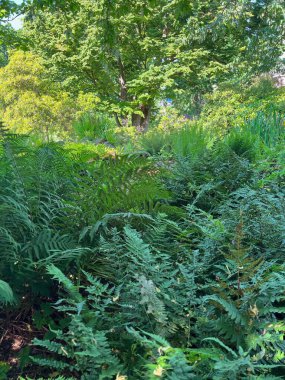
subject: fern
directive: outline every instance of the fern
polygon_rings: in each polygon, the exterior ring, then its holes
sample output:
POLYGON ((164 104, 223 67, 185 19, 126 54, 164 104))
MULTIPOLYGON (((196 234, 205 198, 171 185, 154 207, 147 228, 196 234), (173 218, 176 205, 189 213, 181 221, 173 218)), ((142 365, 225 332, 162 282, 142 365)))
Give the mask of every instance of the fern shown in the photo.
POLYGON ((74 234, 74 227, 71 231, 66 221, 69 212, 75 208, 63 198, 64 192, 74 186, 72 181, 70 168, 72 164, 64 155, 62 150, 56 145, 51 144, 40 147, 34 147, 27 143, 27 137, 13 136, 8 135, 2 142, 0 173, 1 173, 0 182, 1 187, 0 194, 0 234, 1 262, 0 269, 4 274, 3 279, 12 285, 16 295, 24 296, 31 291, 37 294, 42 292, 46 296, 50 291, 44 269, 47 264, 55 263, 67 267, 72 263, 76 262, 90 250, 80 246, 74 234), (61 227, 65 225, 65 230, 61 227))
POLYGON ((285 285, 284 248, 284 177, 280 169, 284 161, 281 153, 260 150, 252 137, 235 131, 223 140, 216 139, 215 144, 200 144, 198 149, 178 157, 172 152, 156 159, 136 156, 121 156, 100 160, 90 160, 90 155, 75 156, 54 143, 37 146, 29 143, 29 137, 7 136, 1 140, 0 181, 0 265, 3 297, 3 316, 8 310, 10 319, 12 313, 5 303, 12 300, 9 285, 20 307, 22 298, 25 304, 17 313, 27 321, 41 319, 37 326, 50 326, 49 333, 34 340, 34 362, 59 375, 85 379, 110 379, 127 377, 131 379, 234 379, 282 377, 285 363, 284 292, 285 285))
POLYGON ((4 304, 10 304, 14 302, 15 301, 13 292, 11 288, 7 282, 0 280, 0 303, 4 304))
POLYGON ((81 302, 83 298, 81 296, 78 287, 75 286, 71 280, 64 275, 62 271, 53 265, 49 265, 47 268, 47 272, 51 275, 53 279, 57 280, 60 284, 63 284, 65 290, 69 293, 72 298, 78 302, 81 302))
POLYGON ((157 293, 157 292, 153 283, 151 280, 147 280, 144 276, 138 277, 138 279, 141 286, 141 298, 140 303, 141 305, 145 305, 147 308, 147 313, 149 314, 153 314, 158 322, 162 324, 165 324, 167 319, 166 311, 165 310, 165 306, 162 301, 158 298, 157 293))
POLYGON ((167 192, 163 188, 156 179, 157 175, 157 169, 153 168, 151 161, 143 157, 135 157, 122 156, 114 158, 106 159, 88 166, 82 166, 88 175, 84 176, 78 183, 78 187, 74 189, 73 195, 74 201, 78 201, 81 206, 81 212, 78 213, 78 218, 82 220, 86 224, 94 224, 103 218, 105 214, 109 214, 122 213, 136 210, 137 213, 142 213, 143 207, 145 201, 167 196, 167 192), (90 210, 90 204, 95 205, 90 210), (91 187, 94 191, 89 191, 91 187))
POLYGON ((68 296, 55 306, 58 311, 63 311, 68 313, 70 320, 67 330, 57 330, 53 332, 58 341, 42 340, 34 339, 33 343, 37 346, 42 347, 57 358, 49 358, 33 357, 33 361, 39 365, 56 369, 62 371, 66 369, 71 373, 75 372, 79 373, 81 379, 91 379, 95 376, 108 379, 112 379, 114 375, 121 371, 122 367, 117 357, 114 356, 104 330, 100 330, 100 322, 98 318, 100 314, 105 308, 101 311, 98 301, 104 293, 111 294, 112 290, 103 285, 91 275, 85 274, 91 284, 86 289, 88 297, 85 301, 77 287, 55 266, 52 265, 48 267, 48 272, 63 285, 68 296), (88 320, 92 319, 92 326, 89 325, 88 320))
POLYGON ((216 303, 222 306, 223 309, 225 310, 229 317, 231 319, 236 323, 240 325, 245 325, 248 323, 240 313, 234 304, 226 301, 218 297, 218 296, 213 295, 211 296, 207 296, 203 299, 207 302, 207 301, 211 301, 216 303))
POLYGON ((168 363, 170 368, 167 372, 166 379, 169 380, 177 380, 192 379, 196 377, 195 373, 193 371, 192 367, 188 364, 186 359, 182 352, 178 352, 178 353, 171 356, 168 363))

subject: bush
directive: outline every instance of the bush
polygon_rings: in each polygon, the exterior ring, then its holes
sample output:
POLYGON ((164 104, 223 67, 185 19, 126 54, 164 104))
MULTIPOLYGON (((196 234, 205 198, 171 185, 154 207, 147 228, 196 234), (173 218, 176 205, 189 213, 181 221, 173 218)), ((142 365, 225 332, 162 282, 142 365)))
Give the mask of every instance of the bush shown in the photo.
POLYGON ((245 125, 247 120, 253 120, 259 117, 257 115, 263 114, 265 118, 270 117, 275 112, 284 114, 285 96, 285 88, 275 88, 272 80, 267 78, 255 80, 250 86, 244 86, 222 85, 211 93, 205 96, 205 105, 200 115, 199 124, 207 130, 212 129, 218 134, 224 134, 233 127, 241 127, 245 125))

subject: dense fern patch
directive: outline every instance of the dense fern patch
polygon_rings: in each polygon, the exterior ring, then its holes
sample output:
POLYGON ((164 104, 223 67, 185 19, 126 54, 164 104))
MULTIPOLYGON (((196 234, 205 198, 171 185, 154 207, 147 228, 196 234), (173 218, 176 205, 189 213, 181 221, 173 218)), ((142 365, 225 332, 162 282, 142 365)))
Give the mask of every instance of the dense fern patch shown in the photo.
POLYGON ((101 160, 85 155, 74 155, 59 144, 32 145, 28 137, 6 136, 1 143, 0 179, 1 317, 12 324, 19 318, 32 330, 34 339, 20 353, 17 366, 10 373, 7 364, 0 365, 4 378, 16 378, 20 374, 26 378, 38 378, 32 374, 37 371, 45 378, 56 375, 68 379, 217 379, 264 379, 283 378, 285 373, 284 319, 285 307, 285 270, 283 257, 285 253, 285 219, 284 144, 281 140, 270 146, 247 130, 236 130, 222 139, 209 142, 204 132, 198 130, 204 143, 197 149, 179 149, 179 137, 175 137, 173 146, 152 157, 141 153, 111 157, 101 160))

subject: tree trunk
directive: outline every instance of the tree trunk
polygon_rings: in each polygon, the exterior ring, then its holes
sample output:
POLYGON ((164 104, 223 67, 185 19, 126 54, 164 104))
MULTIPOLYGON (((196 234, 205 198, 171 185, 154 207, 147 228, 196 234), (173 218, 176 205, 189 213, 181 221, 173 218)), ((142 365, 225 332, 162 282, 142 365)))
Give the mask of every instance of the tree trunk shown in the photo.
POLYGON ((132 126, 136 127, 137 130, 140 126, 141 120, 141 116, 137 114, 133 113, 132 116, 132 126))
POLYGON ((140 107, 140 111, 143 113, 143 117, 142 115, 134 114, 132 116, 132 125, 136 127, 137 131, 140 133, 145 133, 147 130, 149 125, 151 113, 151 106, 149 105, 141 105, 140 107))
POLYGON ((120 99, 124 101, 128 100, 127 99, 127 87, 126 83, 125 70, 121 57, 118 58, 119 74, 120 94, 120 99))
MULTIPOLYGON (((133 113, 131 117, 132 125, 136 127, 137 131, 140 133, 144 133, 147 131, 149 124, 151 113, 151 106, 142 104, 139 108, 142 114, 140 115, 133 113)), ((120 99, 125 102, 128 100, 128 91, 124 65, 122 61, 121 56, 119 56, 118 60, 119 76, 118 80, 120 88, 120 99)), ((115 118, 118 125, 123 127, 129 125, 129 118, 123 115, 119 118, 117 114, 115 114, 115 118)))
MULTIPOLYGON (((118 79, 120 87, 120 97, 121 101, 126 102, 128 99, 128 92, 126 79, 125 72, 125 68, 120 56, 119 55, 118 61, 119 73, 119 77, 118 79)), ((126 116, 122 115, 119 120, 119 124, 123 127, 128 125, 129 124, 129 120, 128 116, 126 116)))
POLYGON ((118 127, 122 127, 122 125, 119 118, 118 114, 115 112, 114 111, 114 115, 116 123, 118 127))
POLYGON ((147 132, 149 125, 151 114, 151 106, 145 106, 144 109, 144 118, 142 119, 141 128, 141 129, 143 133, 147 132))

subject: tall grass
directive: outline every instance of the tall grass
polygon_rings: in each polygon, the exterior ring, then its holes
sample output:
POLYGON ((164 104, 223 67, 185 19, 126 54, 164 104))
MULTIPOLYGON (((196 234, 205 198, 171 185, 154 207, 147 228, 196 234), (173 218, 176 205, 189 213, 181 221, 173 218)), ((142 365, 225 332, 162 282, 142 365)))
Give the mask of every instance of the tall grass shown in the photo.
POLYGON ((142 136, 140 140, 140 144, 143 149, 152 155, 155 155, 163 152, 183 157, 196 156, 205 149, 211 146, 214 140, 214 138, 207 131, 196 125, 191 125, 178 130, 169 132, 153 130, 142 136))
POLYGON ((197 156, 204 150, 212 145, 214 139, 207 131, 196 125, 192 125, 184 128, 172 134, 170 143, 173 153, 178 156, 184 157, 193 156, 191 157, 197 156))
POLYGON ((285 137, 285 117, 284 113, 281 113, 273 110, 267 114, 263 112, 259 112, 255 118, 246 121, 245 127, 253 134, 261 138, 261 139, 267 146, 272 147, 284 141, 285 137))
POLYGON ((89 140, 101 138, 101 139, 105 139, 112 143, 112 132, 115 127, 114 121, 109 116, 102 114, 87 113, 85 114, 73 124, 73 128, 76 135, 79 139, 87 139, 89 140))

